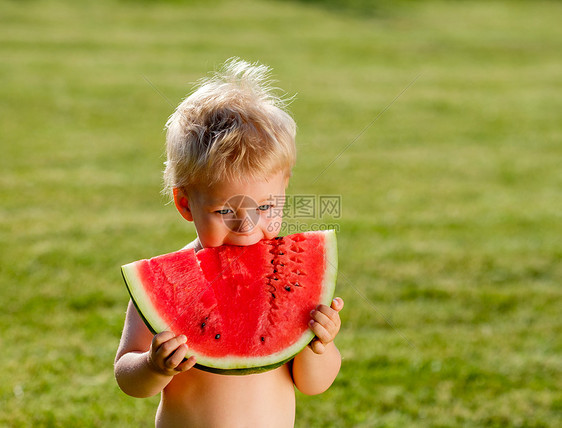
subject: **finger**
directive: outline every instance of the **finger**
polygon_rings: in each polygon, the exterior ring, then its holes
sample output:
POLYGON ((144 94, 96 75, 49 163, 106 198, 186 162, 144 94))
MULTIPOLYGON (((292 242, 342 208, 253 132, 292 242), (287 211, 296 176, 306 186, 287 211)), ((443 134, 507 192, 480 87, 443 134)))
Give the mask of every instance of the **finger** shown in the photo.
POLYGON ((338 312, 342 310, 344 306, 344 302, 342 298, 338 297, 337 297, 332 300, 331 307, 334 310, 338 312))
POLYGON ((175 336, 174 335, 171 331, 164 331, 162 332, 157 334, 153 337, 152 342, 152 349, 157 350, 162 344, 171 339, 175 336))
POLYGON ((338 310, 337 310, 330 306, 320 304, 314 309, 323 313, 329 317, 330 319, 335 320, 338 316, 338 310))
POLYGON ((319 305, 316 311, 311 312, 311 317, 319 322, 327 328, 335 333, 339 331, 341 325, 341 321, 338 312, 333 309, 328 307, 324 305, 319 305))
POLYGON ((309 325, 311 329, 320 341, 324 344, 326 344, 332 341, 334 336, 331 334, 329 332, 326 328, 319 323, 318 323, 313 320, 311 320, 309 324, 309 325))
POLYGON ((156 354, 159 358, 166 359, 181 345, 186 343, 187 339, 185 335, 179 335, 172 338, 165 342, 157 349, 156 354))
POLYGON ((174 369, 177 371, 183 372, 192 368, 196 363, 196 358, 195 356, 191 356, 187 359, 186 359, 174 369))
POLYGON ((335 322, 331 319, 329 315, 319 310, 313 310, 310 315, 311 315, 312 320, 313 320, 324 326, 328 329, 332 329, 336 327, 336 326, 335 322))
POLYGON ((321 354, 324 353, 325 349, 326 349, 324 344, 318 340, 313 340, 313 342, 311 342, 310 346, 313 352, 317 354, 321 354))
POLYGON ((181 344, 165 361, 164 364, 167 369, 174 369, 181 364, 188 350, 187 346, 185 344, 181 344))

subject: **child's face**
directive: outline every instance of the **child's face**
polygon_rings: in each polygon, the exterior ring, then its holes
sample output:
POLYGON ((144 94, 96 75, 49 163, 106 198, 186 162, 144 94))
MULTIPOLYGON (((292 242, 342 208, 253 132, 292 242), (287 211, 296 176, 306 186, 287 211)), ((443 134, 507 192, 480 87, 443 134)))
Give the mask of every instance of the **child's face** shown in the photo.
POLYGON ((199 240, 203 248, 214 247, 225 244, 243 246, 252 245, 263 239, 270 239, 277 236, 281 226, 285 192, 289 180, 284 173, 279 173, 262 181, 238 182, 224 181, 211 186, 200 185, 189 188, 186 193, 180 189, 175 190, 174 195, 176 206, 184 218, 194 222, 199 240))

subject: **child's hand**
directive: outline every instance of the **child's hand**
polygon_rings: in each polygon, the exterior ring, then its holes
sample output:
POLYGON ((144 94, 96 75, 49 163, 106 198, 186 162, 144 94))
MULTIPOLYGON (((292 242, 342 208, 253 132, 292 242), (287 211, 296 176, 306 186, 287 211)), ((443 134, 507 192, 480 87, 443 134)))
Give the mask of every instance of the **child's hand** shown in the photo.
POLYGON ((184 335, 174 336, 173 332, 167 331, 154 335, 147 358, 149 366, 158 373, 168 376, 173 376, 182 372, 186 371, 194 366, 196 361, 194 355, 183 361, 188 349, 185 344, 187 339, 184 335))
POLYGON ((310 329, 315 333, 316 337, 309 345, 315 354, 322 354, 325 350, 327 345, 334 340, 339 331, 341 324, 339 313, 344 305, 343 299, 336 297, 332 302, 330 307, 323 305, 319 305, 316 309, 311 312, 311 320, 309 323, 310 329))

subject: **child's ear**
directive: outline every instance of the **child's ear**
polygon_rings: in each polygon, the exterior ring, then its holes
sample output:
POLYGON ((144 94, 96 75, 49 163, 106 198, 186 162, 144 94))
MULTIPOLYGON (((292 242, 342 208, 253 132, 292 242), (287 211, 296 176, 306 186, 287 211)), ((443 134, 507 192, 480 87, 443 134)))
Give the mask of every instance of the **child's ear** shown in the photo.
POLYGON ((184 191, 180 188, 174 188, 173 193, 175 205, 177 209, 184 218, 189 221, 193 221, 193 217, 190 209, 188 200, 187 196, 184 191))

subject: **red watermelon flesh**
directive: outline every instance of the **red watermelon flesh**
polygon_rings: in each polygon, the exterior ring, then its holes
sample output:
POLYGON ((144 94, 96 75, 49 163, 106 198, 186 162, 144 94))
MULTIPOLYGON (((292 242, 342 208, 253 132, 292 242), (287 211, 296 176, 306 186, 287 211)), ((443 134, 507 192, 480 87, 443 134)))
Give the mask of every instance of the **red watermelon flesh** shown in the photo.
POLYGON ((321 303, 329 305, 334 293, 337 268, 337 250, 334 230, 301 233, 259 242, 251 247, 225 246, 204 249, 196 253, 192 248, 132 263, 122 267, 123 275, 134 303, 149 328, 154 332, 167 330, 187 336, 188 354, 197 356, 198 367, 215 372, 229 374, 245 374, 272 369, 289 360, 307 345, 314 336, 308 327, 311 310, 321 303))

